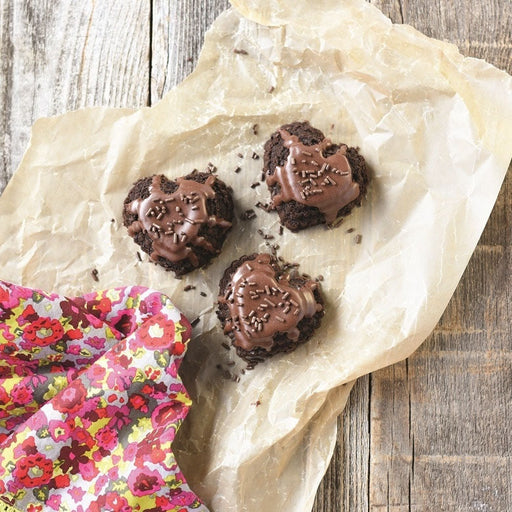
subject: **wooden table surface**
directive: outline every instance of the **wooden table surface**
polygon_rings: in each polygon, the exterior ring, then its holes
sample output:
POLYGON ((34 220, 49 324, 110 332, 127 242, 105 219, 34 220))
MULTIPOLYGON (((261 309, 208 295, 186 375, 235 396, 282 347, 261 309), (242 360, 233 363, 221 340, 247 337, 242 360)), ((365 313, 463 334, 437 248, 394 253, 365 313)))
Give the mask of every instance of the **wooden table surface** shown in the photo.
MULTIPOLYGON (((512 176, 509 172, 483 235, 455 293, 437 328, 411 358, 358 380, 339 424, 339 436, 334 458, 317 495, 314 512, 403 511, 512 511, 512 353, 510 347, 512 336, 512 176)), ((91 105, 130 107, 152 105, 193 70, 207 26, 228 6, 228 0, 0 0, 1 26, 0 129, 3 146, 0 168, 1 191, 17 166, 28 143, 31 123, 37 118, 91 105)), ((465 55, 482 58, 512 73, 512 0, 371 0, 395 22, 411 24, 428 35, 454 42, 465 55)))

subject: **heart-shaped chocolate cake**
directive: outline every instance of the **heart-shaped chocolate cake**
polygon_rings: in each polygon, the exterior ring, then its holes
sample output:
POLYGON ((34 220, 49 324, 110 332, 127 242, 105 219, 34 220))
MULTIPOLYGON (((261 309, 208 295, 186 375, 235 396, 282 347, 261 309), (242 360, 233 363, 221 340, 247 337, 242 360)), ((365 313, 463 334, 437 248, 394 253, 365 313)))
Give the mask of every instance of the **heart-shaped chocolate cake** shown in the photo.
POLYGON ((310 338, 313 332, 317 328, 324 313, 323 302, 318 282, 297 273, 295 266, 281 265, 275 257, 269 254, 255 254, 235 260, 225 272, 220 282, 217 314, 238 355, 248 362, 250 367, 279 352, 290 352, 310 338))
POLYGON ((339 218, 346 216, 354 206, 359 205, 365 193, 369 179, 365 161, 355 148, 350 148, 343 144, 338 145, 325 138, 323 133, 306 122, 296 122, 281 126, 265 144, 264 163, 264 170, 271 195, 270 207, 278 212, 282 224, 294 232, 319 224, 331 225, 339 218))
POLYGON ((129 234, 142 249, 149 254, 151 259, 168 270, 174 271, 177 277, 208 264, 220 251, 231 225, 233 214, 232 190, 214 175, 209 173, 197 171, 172 181, 161 175, 140 179, 136 182, 124 202, 123 220, 129 234))

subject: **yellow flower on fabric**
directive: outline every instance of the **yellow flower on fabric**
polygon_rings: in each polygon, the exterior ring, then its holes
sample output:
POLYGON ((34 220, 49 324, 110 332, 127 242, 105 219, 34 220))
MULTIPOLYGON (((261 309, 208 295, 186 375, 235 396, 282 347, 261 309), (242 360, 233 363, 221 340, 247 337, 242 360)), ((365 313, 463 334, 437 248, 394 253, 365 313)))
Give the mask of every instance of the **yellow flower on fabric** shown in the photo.
POLYGON ((146 437, 147 433, 152 430, 151 418, 143 417, 138 419, 137 424, 133 426, 132 431, 128 437, 129 442, 138 442, 142 440, 146 437))
POLYGON ((67 387, 68 381, 66 377, 62 376, 57 376, 53 378, 53 382, 49 383, 48 390, 43 396, 44 400, 49 400, 55 396, 56 396, 58 392, 67 387))

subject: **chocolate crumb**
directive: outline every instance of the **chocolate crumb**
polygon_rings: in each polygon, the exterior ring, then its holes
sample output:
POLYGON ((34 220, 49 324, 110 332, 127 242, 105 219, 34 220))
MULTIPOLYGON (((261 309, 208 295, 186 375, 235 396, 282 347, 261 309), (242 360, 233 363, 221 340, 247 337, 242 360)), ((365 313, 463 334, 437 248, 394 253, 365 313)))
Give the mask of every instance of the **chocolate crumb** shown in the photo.
POLYGON ((226 343, 224 342, 220 345, 227 350, 230 350, 230 346, 226 343))
POLYGON ((258 160, 260 158, 258 154, 253 151, 251 158, 255 160, 258 160))
POLYGON ((91 272, 91 275, 94 281, 99 282, 98 271, 95 267, 91 272))
POLYGON ((242 169, 240 169, 242 168, 238 166, 234 171, 234 172, 238 174, 239 173, 240 173, 242 169))
POLYGON ((191 327, 193 328, 197 326, 200 321, 200 318, 198 317, 191 322, 191 327))
POLYGON ((196 287, 192 285, 188 285, 184 287, 184 291, 187 292, 196 288, 196 287))
POLYGON ((261 183, 260 182, 256 182, 251 184, 251 188, 254 189, 259 186, 260 186, 261 183))
POLYGON ((324 281, 324 276, 322 275, 318 275, 320 276, 317 276, 316 280, 320 282, 323 281, 324 281))
POLYGON ((348 229, 347 229, 346 233, 351 233, 355 231, 355 230, 354 228, 350 228, 348 229))
POLYGON ((248 55, 248 52, 245 50, 236 48, 232 51, 236 54, 244 55, 248 55))
POLYGON ((217 167, 213 164, 210 161, 207 165, 207 171, 213 174, 217 172, 217 167))
POLYGON ((241 214, 240 219, 243 220, 251 220, 258 216, 257 215, 253 209, 249 209, 247 210, 241 214))
POLYGON ((115 221, 115 219, 113 218, 111 218, 111 223, 114 223, 115 221))
POLYGON ((218 365, 217 363, 216 368, 220 370, 222 369, 222 366, 219 364, 218 365))
POLYGON ((253 134, 256 135, 258 134, 259 125, 258 124, 254 124, 252 128, 253 134))
POLYGON ((207 295, 205 292, 201 291, 200 294, 201 296, 206 297, 207 295))
POLYGON ((258 400, 254 403, 250 405, 252 405, 256 406, 256 407, 260 405, 261 404, 260 400, 258 400))
POLYGON ((360 234, 356 235, 356 236, 354 240, 356 244, 360 244, 362 240, 362 236, 363 235, 360 234))

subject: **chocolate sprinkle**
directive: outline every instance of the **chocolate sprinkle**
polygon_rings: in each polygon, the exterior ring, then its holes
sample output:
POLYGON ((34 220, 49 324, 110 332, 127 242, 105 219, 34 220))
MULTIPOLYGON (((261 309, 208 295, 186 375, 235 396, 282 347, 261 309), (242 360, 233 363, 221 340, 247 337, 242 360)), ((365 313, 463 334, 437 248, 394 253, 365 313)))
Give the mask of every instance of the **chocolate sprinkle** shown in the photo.
POLYGON ((252 128, 253 134, 256 135, 258 134, 259 125, 258 124, 254 124, 252 128))
POLYGON ((238 166, 234 171, 234 172, 238 174, 239 173, 240 173, 242 169, 240 169, 242 168, 238 166))
POLYGON ((356 234, 355 240, 354 238, 356 244, 360 244, 362 240, 362 236, 363 235, 359 234, 357 236, 356 234))
POLYGON ((236 54, 244 55, 248 55, 248 53, 247 51, 243 49, 238 49, 236 48, 232 51, 236 54))
POLYGON ((275 89, 275 88, 276 87, 272 86, 268 89, 268 93, 273 93, 275 89))
POLYGON ((201 296, 206 297, 207 297, 207 294, 205 292, 201 291, 200 294, 201 296))
POLYGON ((345 232, 350 233, 351 233, 355 231, 355 230, 354 228, 350 228, 345 232))
POLYGON ((191 327, 194 328, 197 326, 200 321, 200 318, 198 317, 191 322, 191 327))
POLYGON ((137 250, 136 254, 139 261, 141 262, 143 261, 141 256, 139 252, 137 250))
POLYGON ((230 350, 230 346, 226 343, 224 342, 220 345, 227 350, 230 350))
POLYGON ((188 285, 184 287, 184 291, 187 292, 192 290, 196 288, 196 287, 192 285, 188 285))
POLYGON ((251 184, 251 188, 254 189, 259 186, 260 186, 261 183, 259 182, 255 182, 251 184))
POLYGON ((98 271, 95 267, 91 272, 91 275, 94 281, 99 282, 98 271))
POLYGON ((257 153, 253 152, 251 158, 255 160, 258 160, 260 157, 257 153))

